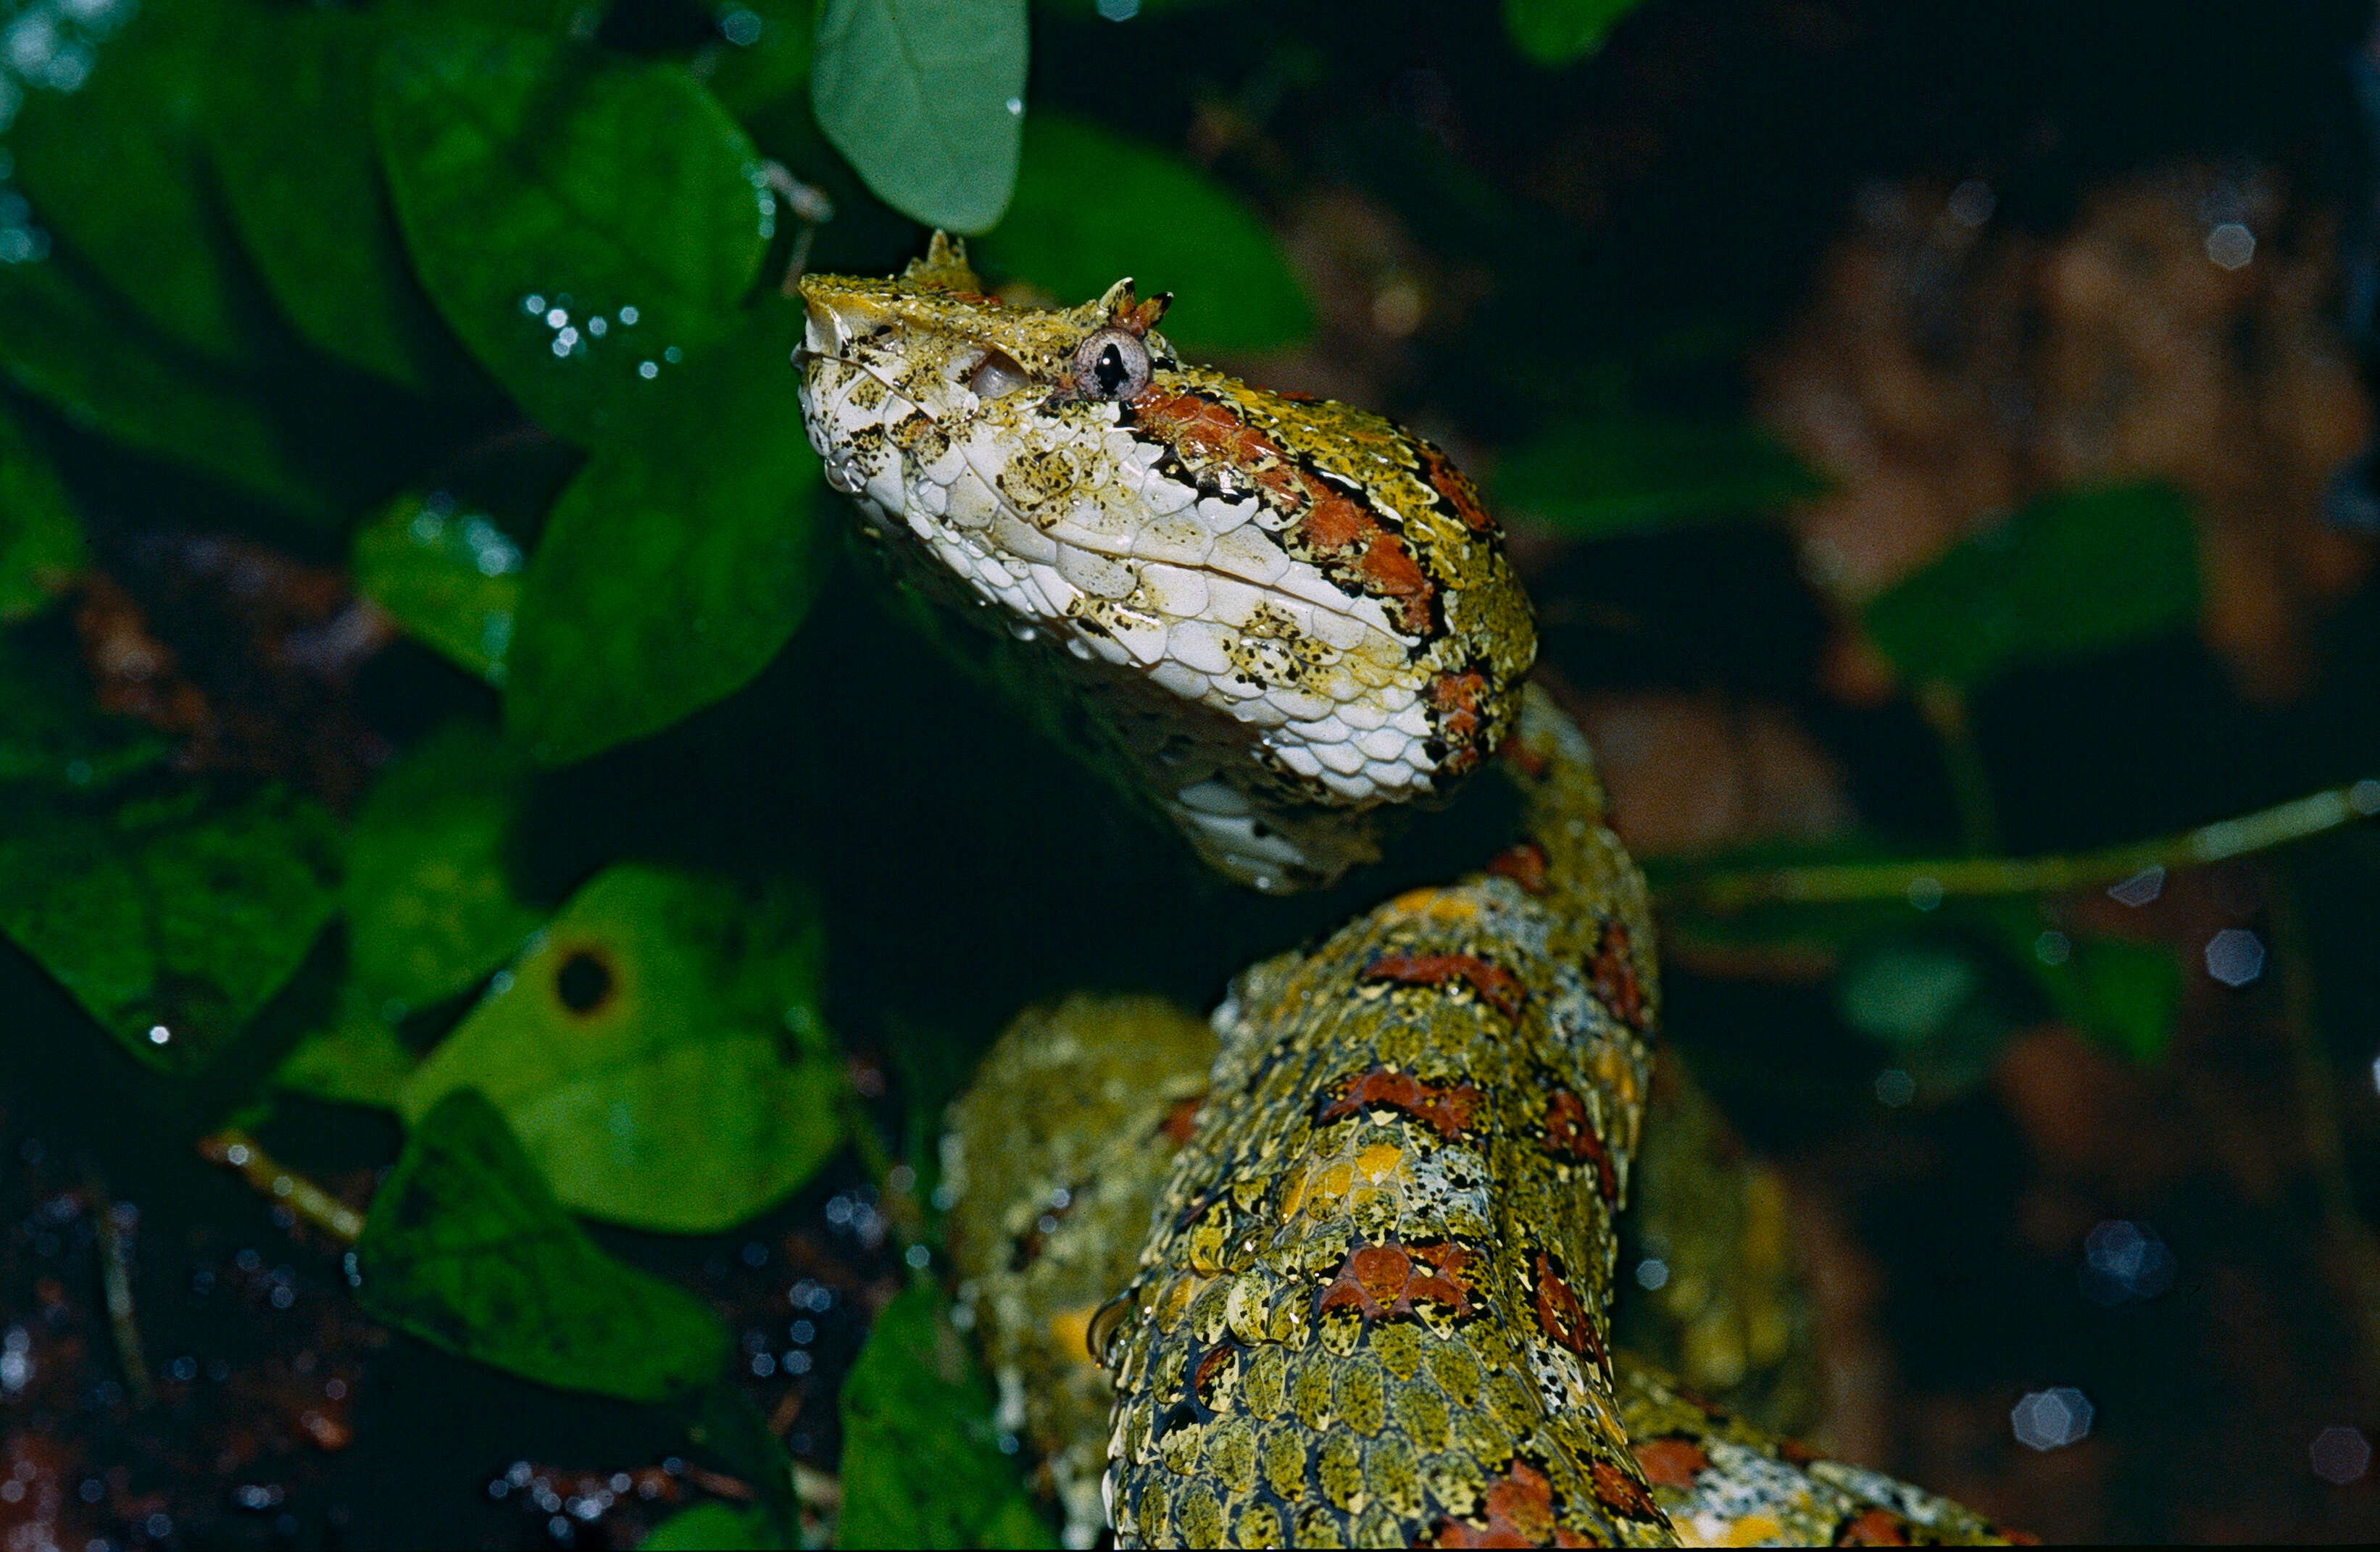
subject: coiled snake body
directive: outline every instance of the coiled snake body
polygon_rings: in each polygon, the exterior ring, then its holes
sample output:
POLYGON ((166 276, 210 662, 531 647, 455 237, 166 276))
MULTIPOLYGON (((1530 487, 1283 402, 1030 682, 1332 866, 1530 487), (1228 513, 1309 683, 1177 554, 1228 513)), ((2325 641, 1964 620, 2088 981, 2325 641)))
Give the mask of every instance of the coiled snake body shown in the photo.
MULTIPOLYGON (((959 248, 942 238, 899 280, 808 277, 802 402, 825 466, 925 588, 1045 648, 1039 664, 1092 710, 1104 740, 1208 862, 1261 890, 1322 884, 1377 853, 1372 819, 1382 806, 1444 793, 1502 745, 1528 803, 1527 839, 1475 879, 1393 899, 1322 943, 1246 971, 1215 1020, 1211 1069, 1176 1025, 1116 1012, 1104 1037, 1147 1043, 1124 1059, 1127 1094, 1084 1105, 1084 1137, 1042 1099, 1104 1073, 1091 1020, 1012 1036, 957 1118, 952 1172, 970 1199, 953 1231, 1014 1408, 1078 1433, 1114 1386, 1106 1443, 1045 1439, 1079 1535, 1099 1478, 1120 1546, 1671 1545, 1701 1477, 1631 1446, 1653 1392, 1697 1415, 1652 1378, 1618 1386, 1607 1332, 1615 1233, 1647 1088, 1655 978, 1644 883, 1607 828, 1586 747, 1548 700, 1521 691, 1535 649, 1528 608, 1472 487, 1436 449, 1373 415, 1266 393, 1177 359, 1128 280, 1073 310, 1013 308, 985 296, 959 248)), ((1837 1490, 1785 1535, 1887 1511, 1904 1531, 1927 1519, 1837 1490)), ((1810 1476, 1766 1456, 1790 1480, 1758 1502, 1815 1502, 1810 1476)))

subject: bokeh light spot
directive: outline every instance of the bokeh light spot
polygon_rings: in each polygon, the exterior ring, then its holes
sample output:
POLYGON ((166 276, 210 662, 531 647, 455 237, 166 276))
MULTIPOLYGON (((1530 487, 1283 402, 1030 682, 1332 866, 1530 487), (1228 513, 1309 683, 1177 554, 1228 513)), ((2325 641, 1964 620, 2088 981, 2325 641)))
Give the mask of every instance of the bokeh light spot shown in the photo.
POLYGON ((2370 1443, 2361 1431, 2351 1426, 2336 1425, 2324 1428, 2309 1446, 2313 1473, 2326 1482, 2341 1486, 2363 1478, 2369 1468, 2372 1453, 2370 1443))
POLYGON ((2265 955, 2265 946, 2253 933, 2239 928, 2226 928, 2214 935, 2204 949, 2204 960, 2208 975, 2228 987, 2238 988, 2251 984, 2262 975, 2265 955))
POLYGON ((2070 1387, 2058 1387, 2025 1394, 2010 1413, 2011 1429, 2019 1441, 2034 1449, 2046 1451, 2075 1443, 2089 1435, 2094 1420, 2094 1407, 2081 1390, 2070 1387))

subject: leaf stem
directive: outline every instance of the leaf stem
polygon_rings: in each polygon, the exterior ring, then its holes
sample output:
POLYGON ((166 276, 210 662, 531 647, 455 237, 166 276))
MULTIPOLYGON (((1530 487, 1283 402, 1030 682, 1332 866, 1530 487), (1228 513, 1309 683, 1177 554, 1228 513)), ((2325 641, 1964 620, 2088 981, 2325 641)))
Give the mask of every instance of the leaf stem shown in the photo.
POLYGON ((2022 858, 1990 856, 1714 871, 1682 876, 1663 891, 1711 912, 1727 913, 1763 903, 1843 903, 1907 898, 1914 889, 1939 897, 1985 897, 2061 892, 2115 883, 2152 867, 2180 870, 2301 842, 2380 813, 2380 781, 2368 778, 2167 837, 2082 853, 2022 858))
POLYGON ((231 1126, 201 1139, 198 1148, 205 1159, 235 1169, 253 1186, 342 1244, 352 1244, 358 1239, 366 1224, 363 1217, 317 1183, 278 1164, 242 1129, 231 1126))

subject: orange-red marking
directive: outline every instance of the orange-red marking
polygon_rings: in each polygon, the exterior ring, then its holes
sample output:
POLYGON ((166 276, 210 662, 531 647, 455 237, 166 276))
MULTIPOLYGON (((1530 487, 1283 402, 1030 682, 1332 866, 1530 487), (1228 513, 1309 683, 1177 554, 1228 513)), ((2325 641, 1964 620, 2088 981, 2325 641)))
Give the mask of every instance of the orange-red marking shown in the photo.
POLYGON ((1597 1190, 1608 1205, 1617 1203, 1618 1192, 1616 1170, 1608 1150, 1596 1129, 1584 1101, 1573 1091, 1557 1086, 1549 1095, 1547 1105, 1544 1145, 1548 1152, 1565 1161, 1590 1164, 1596 1171, 1597 1190))
POLYGON ((1382 954, 1363 971, 1361 980, 1422 986, 1441 986, 1459 980, 1469 986, 1475 995, 1510 1019, 1517 1020, 1527 998, 1526 988, 1512 971, 1471 954, 1415 954, 1393 952, 1382 954))
POLYGON ((1686 1438, 1660 1438, 1633 1445, 1633 1450, 1641 1470, 1653 1486, 1690 1491, 1698 1474, 1709 1466, 1708 1455, 1700 1446, 1686 1438))
POLYGON ((1557 1345, 1604 1368, 1608 1366, 1606 1352, 1585 1304, 1560 1274, 1549 1256, 1541 1251, 1536 1255, 1534 1297, 1536 1316, 1541 1331, 1557 1345))
POLYGON ((1551 887, 1547 855, 1536 843, 1522 843, 1500 854, 1488 864, 1488 872, 1510 879, 1529 895, 1542 896, 1549 892, 1551 887))
POLYGON ((1468 1271, 1477 1255, 1451 1242, 1406 1245, 1368 1245, 1354 1248, 1323 1291, 1318 1307, 1320 1314, 1353 1305, 1366 1321, 1414 1313, 1417 1303, 1429 1301, 1458 1316, 1469 1310, 1473 1295, 1468 1271))
POLYGON ((1425 1083, 1410 1073, 1377 1066, 1367 1071, 1342 1078, 1334 1086, 1337 1092, 1317 1111, 1316 1123, 1321 1125, 1374 1109, 1393 1109, 1430 1125, 1443 1138, 1451 1139, 1464 1133, 1479 1114, 1486 1097, 1480 1089, 1466 1083, 1441 1085, 1425 1083))
POLYGON ((1507 1548, 1519 1547, 1575 1547, 1594 1545, 1554 1521, 1551 1483, 1540 1468, 1526 1460, 1516 1460, 1504 1477, 1490 1485, 1484 1497, 1482 1520, 1476 1523, 1449 1520, 1437 1526, 1432 1545, 1440 1547, 1507 1548))

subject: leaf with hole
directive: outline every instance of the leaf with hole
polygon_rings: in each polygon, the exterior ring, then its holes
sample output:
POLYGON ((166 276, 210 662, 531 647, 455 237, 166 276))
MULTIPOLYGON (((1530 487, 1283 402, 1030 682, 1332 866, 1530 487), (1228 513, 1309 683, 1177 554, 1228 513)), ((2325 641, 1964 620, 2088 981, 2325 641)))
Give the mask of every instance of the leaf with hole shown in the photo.
POLYGON ((445 1350, 543 1384, 649 1403, 680 1399, 715 1381, 730 1352, 730 1335, 715 1315, 686 1291, 609 1257, 565 1211, 497 1109, 478 1093, 464 1088, 416 1116, 404 1153, 376 1195, 357 1251, 358 1300, 368 1313, 445 1350))
POLYGON ((576 894, 408 1082, 404 1110, 418 1118, 455 1089, 475 1087, 501 1108, 563 1202, 577 1211, 631 1227, 674 1232, 718 1232, 769 1206, 807 1180, 841 1143, 841 1071, 823 1051, 817 995, 821 926, 809 901, 787 893, 754 902, 725 883, 638 865, 619 865, 601 873, 576 894))

